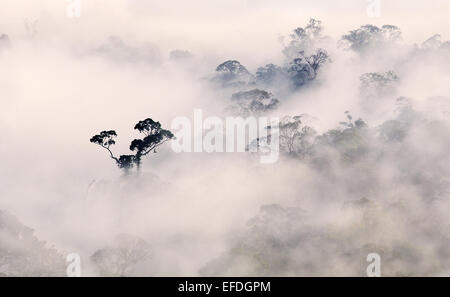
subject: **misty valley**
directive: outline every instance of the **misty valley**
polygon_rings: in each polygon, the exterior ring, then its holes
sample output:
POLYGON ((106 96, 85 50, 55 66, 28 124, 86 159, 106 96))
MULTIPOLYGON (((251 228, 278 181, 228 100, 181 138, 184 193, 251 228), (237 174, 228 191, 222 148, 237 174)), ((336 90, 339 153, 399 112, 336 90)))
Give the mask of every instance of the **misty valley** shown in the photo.
MULTIPOLYGON (((107 5, 94 0, 66 15, 64 8, 39 1, 33 4, 7 4, 0 12, 0 276, 84 276, 131 277, 136 276, 221 277, 382 276, 450 276, 450 268, 450 56, 450 34, 446 9, 424 24, 419 15, 430 8, 411 4, 411 13, 386 4, 379 17, 367 16, 356 1, 349 1, 349 11, 331 1, 288 3, 217 1, 179 2, 175 7, 163 2, 113 1, 107 5)), ((220 290, 262 292, 271 282, 235 283, 219 284, 220 290)), ((215 293, 217 283, 177 282, 179 292, 215 293)))

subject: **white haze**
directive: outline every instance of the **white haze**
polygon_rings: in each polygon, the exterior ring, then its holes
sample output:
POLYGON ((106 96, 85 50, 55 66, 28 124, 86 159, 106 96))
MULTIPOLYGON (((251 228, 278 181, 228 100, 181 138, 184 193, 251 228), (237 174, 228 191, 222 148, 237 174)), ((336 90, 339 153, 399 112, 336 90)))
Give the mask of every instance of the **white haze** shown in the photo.
MULTIPOLYGON (((351 233, 356 214, 342 213, 342 203, 367 197, 385 207, 395 199, 407 204, 409 215, 399 219, 389 212, 381 212, 375 233, 382 234, 386 245, 405 239, 422 252, 422 261, 438 261, 436 246, 448 243, 448 237, 436 242, 411 231, 422 226, 416 222, 430 217, 429 228, 440 227, 442 232, 450 235, 449 192, 443 194, 443 199, 431 206, 425 204, 419 190, 395 178, 426 167, 429 158, 442 158, 442 162, 434 162, 426 171, 448 174, 450 170, 446 151, 450 146, 448 123, 442 137, 417 129, 409 139, 411 152, 404 152, 410 160, 402 169, 390 164, 390 158, 395 159, 396 153, 388 154, 376 169, 358 168, 354 171, 336 166, 337 179, 322 180, 321 176, 302 162, 284 158, 271 165, 259 164, 258 158, 244 154, 173 153, 168 144, 144 161, 140 178, 123 177, 105 151, 89 142, 91 136, 103 130, 114 129, 119 135, 114 151, 118 154, 127 153, 129 142, 138 135, 132 128, 137 121, 149 117, 159 121, 168 129, 175 116, 193 117, 194 108, 202 108, 206 115, 225 116, 224 109, 228 103, 226 92, 209 83, 208 78, 219 64, 230 59, 237 59, 252 72, 268 63, 283 63, 279 36, 288 36, 294 28, 305 25, 310 17, 322 20, 326 33, 332 40, 328 49, 333 61, 321 72, 317 82, 285 98, 279 98, 282 103, 274 115, 281 116, 308 113, 316 119, 314 127, 321 132, 337 127, 347 110, 373 127, 395 116, 395 99, 400 96, 412 98, 414 107, 421 111, 430 108, 426 103, 429 97, 450 98, 449 53, 409 58, 406 54, 415 42, 419 44, 438 32, 444 40, 450 40, 449 21, 450 3, 444 0, 418 1, 382 1, 381 18, 369 18, 366 13, 366 1, 276 1, 272 0, 186 1, 91 0, 82 2, 83 10, 80 19, 69 19, 65 13, 66 2, 53 0, 19 1, 2 1, 0 12, 0 34, 8 34, 12 47, 0 52, 0 208, 17 216, 22 223, 35 229, 37 237, 55 245, 63 253, 77 252, 82 256, 86 275, 98 275, 88 258, 98 249, 108 245, 118 233, 127 233, 141 237, 152 245, 152 264, 135 273, 146 275, 197 275, 214 260, 227 253, 237 237, 246 234, 248 220, 256 216, 263 205, 276 204, 301 208, 310 216, 309 224, 315 227, 336 225, 342 234, 351 233), (403 33, 403 44, 394 50, 364 59, 335 47, 340 36, 367 23, 377 25, 390 24, 399 26, 403 33), (359 97, 359 75, 368 72, 385 72, 393 69, 400 76, 401 82, 394 95, 372 106, 363 106, 359 97), (143 49, 145 61, 129 62, 95 52, 110 36, 117 36, 130 46, 143 49), (169 60, 169 53, 174 49, 189 50, 195 57, 185 64, 169 60), (37 20, 37 34, 32 37, 25 27, 26 21, 37 20), (356 177, 364 187, 350 190, 344 183, 353 183, 356 177), (372 190, 370 178, 377 180, 372 190)), ((352 274, 336 254, 339 268, 323 274, 338 275, 352 274)), ((434 271, 425 266, 422 271, 411 272, 444 274, 450 271, 434 271)), ((438 119, 440 110, 431 107, 430 120, 438 119)), ((226 273, 245 274, 245 266, 226 273)), ((317 262, 325 261, 309 250, 309 255, 317 262)), ((370 234, 358 238, 362 243, 370 234)))

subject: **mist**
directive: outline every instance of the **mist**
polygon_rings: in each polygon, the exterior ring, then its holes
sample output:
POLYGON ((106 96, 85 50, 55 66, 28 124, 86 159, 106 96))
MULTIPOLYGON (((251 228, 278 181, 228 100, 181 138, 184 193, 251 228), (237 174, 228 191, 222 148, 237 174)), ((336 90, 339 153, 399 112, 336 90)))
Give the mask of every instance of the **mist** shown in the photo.
POLYGON ((281 1, 262 0, 202 1, 82 1, 80 17, 69 18, 65 1, 5 1, 0 12, 0 33, 8 36, 0 41, 0 275, 65 275, 66 255, 73 253, 81 255, 82 276, 365 276, 369 252, 381 254, 383 276, 449 276, 450 232, 450 162, 447 152, 450 145, 450 60, 449 1, 382 1, 380 17, 368 17, 366 1, 281 1), (281 118, 284 124, 295 123, 297 129, 292 144, 282 137, 278 162, 261 165, 258 153, 175 153, 168 142, 143 159, 140 173, 125 174, 103 149, 88 140, 101 131, 114 129, 118 136, 112 150, 117 155, 129 153, 129 143, 140 135, 133 127, 139 121, 150 117, 169 130, 175 117, 193 118, 194 109, 201 109, 205 116, 264 116, 281 118), (122 271, 113 270, 106 251, 133 250, 140 256, 122 271), (342 38, 369 23, 381 30, 362 41, 342 38), (227 61, 239 61, 245 70, 230 79, 218 66, 227 61), (291 37, 297 27, 307 28, 311 18, 322 21, 308 37, 291 37), (255 111, 253 89, 268 91, 263 100, 277 99, 255 111), (279 65, 279 71, 268 82, 257 75, 266 64, 279 65), (37 259, 40 251, 47 253, 51 263, 45 265, 34 259, 25 266, 23 258, 37 259), (395 26, 402 35, 397 39, 382 30, 384 24, 395 26), (312 61, 320 48, 327 57, 313 65, 312 61), (237 93, 250 101, 233 101, 237 93), (434 14, 432 20, 422 15, 434 14))

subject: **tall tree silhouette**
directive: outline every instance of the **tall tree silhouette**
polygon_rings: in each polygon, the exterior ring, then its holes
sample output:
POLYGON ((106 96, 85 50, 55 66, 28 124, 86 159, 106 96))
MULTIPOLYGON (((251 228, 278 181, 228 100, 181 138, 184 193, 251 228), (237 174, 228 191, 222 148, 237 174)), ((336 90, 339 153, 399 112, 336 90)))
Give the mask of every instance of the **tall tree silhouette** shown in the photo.
POLYGON ((90 140, 90 142, 98 145, 107 150, 110 156, 116 163, 116 165, 127 173, 136 165, 138 172, 140 168, 142 157, 145 156, 152 151, 156 154, 156 147, 157 147, 167 141, 174 138, 174 136, 171 131, 162 129, 161 124, 152 120, 150 117, 137 123, 134 128, 144 135, 144 139, 134 139, 131 143, 130 150, 136 153, 133 155, 123 155, 116 157, 111 150, 111 146, 115 144, 115 139, 117 135, 116 131, 112 130, 107 131, 103 131, 98 134, 93 136, 90 140))

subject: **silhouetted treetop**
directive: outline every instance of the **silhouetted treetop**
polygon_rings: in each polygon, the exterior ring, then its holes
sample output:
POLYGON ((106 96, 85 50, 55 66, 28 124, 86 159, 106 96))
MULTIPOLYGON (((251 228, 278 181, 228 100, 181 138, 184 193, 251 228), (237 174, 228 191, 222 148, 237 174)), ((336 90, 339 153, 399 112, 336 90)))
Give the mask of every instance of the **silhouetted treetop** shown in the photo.
POLYGON ((324 38, 322 35, 323 30, 322 21, 311 18, 308 23, 304 28, 300 27, 296 28, 290 36, 290 40, 288 45, 282 51, 285 56, 289 59, 293 59, 297 57, 299 52, 305 52, 310 53, 316 48, 317 42, 324 38))
POLYGON ((146 136, 142 139, 137 139, 133 140, 130 146, 130 150, 136 151, 141 155, 145 155, 151 150, 158 146, 164 142, 173 138, 174 136, 171 131, 167 130, 161 128, 161 124, 152 120, 151 118, 147 118, 146 120, 140 121, 136 124, 134 128, 146 136))
POLYGON ((279 99, 274 98, 272 94, 266 91, 258 89, 254 89, 247 91, 241 91, 233 94, 231 98, 233 103, 228 109, 233 112, 243 116, 248 116, 252 114, 258 114, 278 108, 279 104, 279 99))
POLYGON ((160 123, 155 121, 148 117, 147 119, 140 121, 135 125, 134 129, 135 129, 146 136, 142 139, 134 139, 131 143, 130 150, 137 153, 133 155, 122 155, 116 158, 110 149, 111 145, 114 145, 117 134, 114 130, 104 131, 97 135, 94 135, 90 140, 91 142, 105 148, 110 153, 110 157, 114 160, 119 168, 127 172, 136 165, 137 169, 139 170, 141 163, 141 158, 146 155, 151 151, 156 152, 155 148, 167 141, 175 137, 171 131, 163 129, 160 123))

